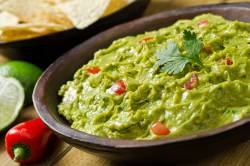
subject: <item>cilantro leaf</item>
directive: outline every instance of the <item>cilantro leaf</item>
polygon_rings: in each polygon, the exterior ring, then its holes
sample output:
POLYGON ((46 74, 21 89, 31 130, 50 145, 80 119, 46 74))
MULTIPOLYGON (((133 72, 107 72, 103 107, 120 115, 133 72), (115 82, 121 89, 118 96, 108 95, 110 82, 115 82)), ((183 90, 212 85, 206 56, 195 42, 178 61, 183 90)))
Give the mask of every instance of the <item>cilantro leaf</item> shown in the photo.
POLYGON ((171 41, 170 43, 169 41, 167 48, 165 48, 160 51, 156 53, 157 59, 158 57, 157 64, 161 66, 162 65, 161 71, 166 72, 169 74, 176 74, 182 71, 185 67, 185 65, 190 61, 185 57, 183 55, 182 57, 177 44, 177 43, 171 41))
POLYGON ((193 33, 190 31, 185 30, 183 33, 184 33, 184 41, 183 46, 185 50, 186 50, 188 54, 188 58, 194 63, 200 66, 203 66, 202 62, 200 61, 199 54, 202 48, 202 42, 200 38, 198 40, 196 35, 193 31, 193 33))
POLYGON ((179 73, 183 71, 187 63, 192 63, 197 65, 201 67, 203 67, 203 65, 201 61, 200 60, 199 55, 202 48, 202 43, 201 39, 197 39, 197 38, 196 34, 186 30, 182 33, 184 34, 184 39, 183 46, 187 54, 183 55, 182 55, 179 48, 177 43, 172 41, 168 43, 166 48, 164 48, 156 53, 157 60, 157 64, 161 67, 161 71, 165 72, 169 74, 175 74, 179 73))

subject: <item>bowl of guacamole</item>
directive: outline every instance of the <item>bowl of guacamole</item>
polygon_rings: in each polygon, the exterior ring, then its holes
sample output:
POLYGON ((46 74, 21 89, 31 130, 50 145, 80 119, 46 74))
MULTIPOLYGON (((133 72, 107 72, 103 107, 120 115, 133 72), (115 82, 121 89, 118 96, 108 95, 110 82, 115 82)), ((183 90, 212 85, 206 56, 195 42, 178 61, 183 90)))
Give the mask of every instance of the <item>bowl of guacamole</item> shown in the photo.
POLYGON ((38 82, 34 96, 35 107, 43 120, 60 136, 67 142, 81 148, 100 153, 105 156, 111 156, 117 159, 134 158, 139 159, 151 154, 147 148, 159 154, 164 152, 170 156, 166 158, 178 159, 178 155, 185 158, 190 157, 187 147, 192 147, 196 156, 202 155, 202 148, 211 142, 211 148, 207 148, 207 153, 226 145, 225 136, 230 140, 241 140, 243 131, 249 129, 250 113, 250 26, 248 15, 250 11, 247 5, 240 4, 232 5, 214 5, 184 9, 167 12, 115 27, 92 38, 69 52, 50 66, 38 82), (114 152, 119 152, 126 155, 113 154, 114 152), (234 15, 242 11, 241 15, 234 15))
POLYGON ((95 53, 94 59, 81 67, 74 75, 74 79, 69 81, 61 87, 59 94, 62 98, 62 102, 58 105, 59 114, 65 117, 70 123, 71 127, 87 133, 104 137, 122 139, 156 139, 160 137, 173 137, 187 135, 223 126, 244 118, 250 115, 250 24, 238 21, 229 21, 220 16, 212 14, 203 14, 191 19, 178 21, 172 25, 161 29, 134 36, 125 37, 114 41, 110 46, 95 53))

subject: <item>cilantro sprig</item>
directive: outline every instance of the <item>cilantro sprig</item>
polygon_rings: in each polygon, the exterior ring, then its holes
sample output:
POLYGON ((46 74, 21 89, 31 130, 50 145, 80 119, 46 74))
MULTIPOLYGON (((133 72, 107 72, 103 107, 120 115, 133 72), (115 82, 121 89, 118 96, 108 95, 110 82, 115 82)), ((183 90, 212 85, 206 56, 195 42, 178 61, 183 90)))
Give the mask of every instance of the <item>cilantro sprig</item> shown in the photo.
POLYGON ((196 37, 198 36, 193 32, 185 30, 183 33, 183 39, 184 39, 183 43, 183 47, 185 51, 185 55, 181 53, 177 43, 173 41, 171 41, 167 43, 167 47, 162 49, 156 53, 157 59, 157 64, 161 67, 161 71, 170 74, 177 74, 183 71, 186 65, 189 63, 198 65, 199 67, 203 67, 203 65, 200 59, 199 55, 201 51, 203 45, 201 39, 196 37))

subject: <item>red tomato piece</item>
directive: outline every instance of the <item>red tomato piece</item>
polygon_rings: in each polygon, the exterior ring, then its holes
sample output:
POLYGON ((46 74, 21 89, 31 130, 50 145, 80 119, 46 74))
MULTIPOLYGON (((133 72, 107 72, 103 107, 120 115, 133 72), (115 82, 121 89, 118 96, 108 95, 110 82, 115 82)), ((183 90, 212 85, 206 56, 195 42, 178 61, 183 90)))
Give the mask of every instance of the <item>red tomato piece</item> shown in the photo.
POLYGON ((145 44, 143 43, 148 43, 154 41, 156 39, 152 37, 147 37, 143 39, 139 42, 141 43, 145 44))
POLYGON ((209 23, 209 21, 207 20, 203 20, 199 22, 198 25, 200 27, 204 27, 208 25, 209 23))
POLYGON ((232 65, 233 64, 233 60, 231 58, 227 58, 226 61, 227 66, 228 65, 232 65))
POLYGON ((154 123, 151 127, 151 131, 155 134, 158 135, 166 135, 170 134, 170 130, 162 123, 158 121, 159 122, 154 123))
POLYGON ((120 88, 121 86, 121 88, 126 89, 126 86, 124 81, 122 80, 121 80, 117 82, 117 86, 118 84, 120 88))
POLYGON ((118 81, 110 88, 110 90, 111 92, 117 95, 120 95, 126 92, 126 86, 124 81, 122 80, 118 81))
POLYGON ((89 74, 97 74, 102 70, 98 67, 91 67, 86 69, 89 74))
POLYGON ((199 79, 198 81, 198 76, 195 74, 193 74, 190 80, 186 82, 183 86, 184 88, 188 90, 192 90, 193 88, 197 86, 199 79))

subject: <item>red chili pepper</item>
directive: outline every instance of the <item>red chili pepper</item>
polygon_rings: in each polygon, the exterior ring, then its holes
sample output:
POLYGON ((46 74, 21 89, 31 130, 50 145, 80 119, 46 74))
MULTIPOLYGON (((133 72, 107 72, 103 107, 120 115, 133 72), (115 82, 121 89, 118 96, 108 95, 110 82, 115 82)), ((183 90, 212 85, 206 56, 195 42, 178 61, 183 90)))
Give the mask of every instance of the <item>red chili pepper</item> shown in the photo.
POLYGON ((142 43, 143 43, 143 44, 151 42, 155 40, 155 38, 151 37, 147 37, 143 39, 139 42, 142 43))
POLYGON ((97 74, 102 70, 98 67, 91 67, 86 69, 88 73, 93 74, 97 74))
POLYGON ((48 141, 52 134, 52 131, 42 122, 40 118, 36 119, 21 123, 10 129, 7 133, 5 137, 5 146, 8 153, 11 158, 15 161, 21 163, 31 163, 39 160, 42 156, 43 155, 47 145, 48 141))
POLYGON ((200 27, 204 27, 208 25, 209 23, 209 21, 207 20, 203 20, 199 22, 198 25, 200 27))
POLYGON ((162 123, 158 121, 159 122, 154 123, 151 127, 151 131, 155 134, 158 135, 166 135, 170 134, 170 130, 162 123))
POLYGON ((111 93, 113 93, 117 95, 120 95, 126 92, 126 86, 123 80, 121 80, 117 82, 110 88, 111 93))
POLYGON ((232 65, 233 64, 233 60, 231 58, 227 58, 226 61, 227 66, 228 65, 232 65))
POLYGON ((191 79, 184 84, 183 87, 188 90, 192 90, 193 88, 197 86, 199 79, 198 81, 198 76, 196 74, 192 74, 192 75, 191 79))

